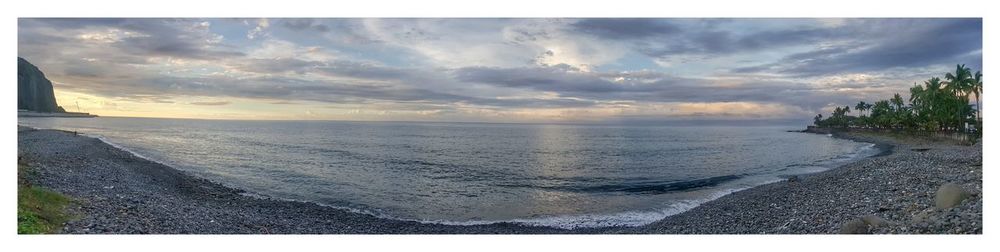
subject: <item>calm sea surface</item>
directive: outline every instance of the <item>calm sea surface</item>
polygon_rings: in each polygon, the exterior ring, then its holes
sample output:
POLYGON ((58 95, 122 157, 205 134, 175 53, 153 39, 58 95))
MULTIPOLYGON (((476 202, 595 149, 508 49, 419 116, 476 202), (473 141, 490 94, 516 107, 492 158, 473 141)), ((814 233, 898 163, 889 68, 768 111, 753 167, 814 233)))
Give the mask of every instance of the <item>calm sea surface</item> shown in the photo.
POLYGON ((17 118, 21 125, 69 130, 95 136, 137 154, 220 183, 274 198, 308 201, 391 218, 455 224, 471 224, 504 221, 563 227, 642 225, 688 209, 731 192, 779 180, 790 175, 822 171, 877 152, 872 145, 813 134, 784 132, 795 127, 682 127, 378 122, 290 121, 238 121, 121 118, 17 118))

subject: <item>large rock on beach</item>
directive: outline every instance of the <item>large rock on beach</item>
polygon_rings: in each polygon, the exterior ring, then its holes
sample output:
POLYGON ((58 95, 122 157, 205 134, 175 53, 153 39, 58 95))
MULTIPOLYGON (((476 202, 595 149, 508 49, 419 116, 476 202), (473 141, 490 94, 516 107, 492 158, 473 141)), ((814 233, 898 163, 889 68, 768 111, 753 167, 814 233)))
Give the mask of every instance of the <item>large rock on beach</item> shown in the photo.
POLYGON ((845 223, 841 226, 840 233, 843 234, 870 234, 869 226, 864 220, 860 219, 854 219, 845 223))
POLYGON ((868 215, 860 218, 856 218, 844 223, 841 227, 840 232, 842 234, 870 234, 872 229, 879 228, 891 225, 891 222, 887 221, 880 217, 873 215, 868 215))
POLYGON ((970 196, 970 193, 958 185, 954 183, 947 183, 938 188, 935 197, 935 206, 939 209, 947 209, 956 206, 962 202, 962 201, 970 196))
POLYGON ((885 226, 891 225, 892 223, 884 219, 874 215, 870 215, 862 217, 862 221, 872 228, 877 228, 885 226))

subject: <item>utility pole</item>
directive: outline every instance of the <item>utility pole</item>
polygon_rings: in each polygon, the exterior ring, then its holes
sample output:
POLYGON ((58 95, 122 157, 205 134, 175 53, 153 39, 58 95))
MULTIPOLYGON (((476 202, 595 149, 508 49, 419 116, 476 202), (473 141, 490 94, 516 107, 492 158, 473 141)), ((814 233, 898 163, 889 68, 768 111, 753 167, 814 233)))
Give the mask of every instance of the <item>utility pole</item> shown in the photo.
POLYGON ((79 106, 79 104, 78 100, 76 101, 74 102, 76 102, 77 112, 82 112, 79 106))

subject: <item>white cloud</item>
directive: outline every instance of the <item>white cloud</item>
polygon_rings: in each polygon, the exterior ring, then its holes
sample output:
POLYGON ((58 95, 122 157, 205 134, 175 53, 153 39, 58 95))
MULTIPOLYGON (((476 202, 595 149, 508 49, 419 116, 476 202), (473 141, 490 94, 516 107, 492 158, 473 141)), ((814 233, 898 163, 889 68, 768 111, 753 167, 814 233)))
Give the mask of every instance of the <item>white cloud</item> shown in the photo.
POLYGON ((259 59, 267 59, 290 58, 311 61, 329 61, 339 58, 335 52, 327 48, 311 46, 309 47, 301 46, 289 41, 273 38, 269 38, 260 43, 257 47, 249 49, 247 53, 247 57, 259 59))
POLYGON ((467 20, 418 20, 370 19, 363 22, 366 30, 374 37, 391 45, 408 49, 426 58, 435 66, 453 68, 472 66, 505 67, 517 67, 535 64, 554 65, 565 64, 582 69, 590 69, 595 66, 612 62, 622 57, 628 50, 616 43, 610 43, 589 37, 574 35, 563 30, 564 23, 557 20, 483 20, 471 26, 467 20))
MULTIPOLYGON (((268 36, 267 30, 270 26, 268 18, 262 18, 258 20, 256 26, 252 29, 247 32, 247 38, 252 40, 256 38, 268 36)), ((245 21, 244 22, 245 24, 249 24, 245 21)))
POLYGON ((149 37, 149 35, 144 34, 135 32, 112 28, 103 29, 90 31, 85 31, 81 33, 76 36, 79 40, 86 42, 107 43, 113 43, 121 41, 122 39, 134 37, 149 37))

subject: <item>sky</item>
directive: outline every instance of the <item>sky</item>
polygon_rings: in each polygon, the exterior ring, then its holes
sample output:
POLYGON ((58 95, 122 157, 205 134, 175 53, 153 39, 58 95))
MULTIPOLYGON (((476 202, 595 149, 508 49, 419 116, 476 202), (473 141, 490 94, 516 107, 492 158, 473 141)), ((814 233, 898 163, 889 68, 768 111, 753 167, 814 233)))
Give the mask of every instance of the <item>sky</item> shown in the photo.
POLYGON ((894 93, 906 95, 910 86, 954 69, 956 64, 965 64, 976 72, 982 65, 982 19, 645 19, 623 18, 570 19, 297 19, 275 18, 245 19, 84 19, 22 18, 18 20, 18 55, 39 67, 54 84, 57 101, 69 111, 82 111, 105 116, 274 120, 451 121, 474 122, 590 122, 811 120, 818 113, 828 114, 835 107, 888 98, 894 93))

